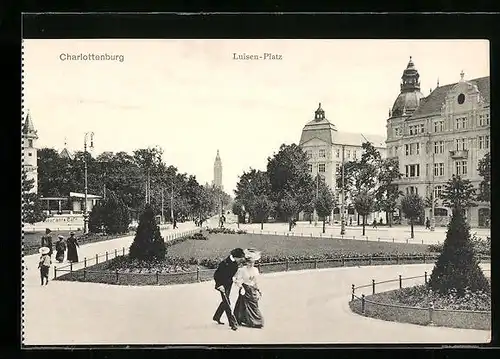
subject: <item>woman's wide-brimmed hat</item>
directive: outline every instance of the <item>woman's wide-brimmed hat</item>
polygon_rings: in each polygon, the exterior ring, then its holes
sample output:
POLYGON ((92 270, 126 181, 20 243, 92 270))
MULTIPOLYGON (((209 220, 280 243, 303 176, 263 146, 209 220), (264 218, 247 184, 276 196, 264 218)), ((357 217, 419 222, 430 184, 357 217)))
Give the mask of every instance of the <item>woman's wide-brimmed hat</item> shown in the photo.
POLYGON ((70 235, 74 235, 75 234, 72 230, 70 233, 70 235))
POLYGON ((64 239, 64 236, 62 235, 58 235, 59 240, 60 239, 64 239))
POLYGON ((261 252, 255 249, 251 248, 244 250, 245 255, 245 259, 252 261, 256 261, 260 260, 261 256, 261 252))
POLYGON ((44 254, 48 254, 50 251, 51 250, 47 247, 42 247, 39 249, 39 253, 43 255, 44 254))

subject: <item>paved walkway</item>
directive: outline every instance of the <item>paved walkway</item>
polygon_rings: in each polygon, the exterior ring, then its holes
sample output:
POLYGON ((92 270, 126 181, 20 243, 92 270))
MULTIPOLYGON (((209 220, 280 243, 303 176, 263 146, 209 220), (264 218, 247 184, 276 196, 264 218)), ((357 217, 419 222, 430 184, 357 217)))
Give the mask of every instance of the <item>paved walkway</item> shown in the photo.
MULTIPOLYGON (((352 238, 358 240, 381 241, 398 242, 421 243, 428 244, 443 243, 445 239, 447 227, 438 227, 432 232, 420 226, 414 228, 414 238, 410 239, 411 233, 409 226, 385 227, 373 228, 370 226, 366 226, 365 231, 365 237, 362 236, 362 226, 346 226, 345 238, 352 238)), ((298 222, 291 232, 296 236, 304 235, 308 236, 311 235, 319 237, 340 237, 340 225, 326 225, 326 233, 322 234, 322 223, 318 222, 316 226, 307 222, 298 222)), ((264 223, 263 234, 285 234, 290 233, 288 230, 288 224, 284 223, 264 223)), ((261 224, 240 224, 239 228, 247 230, 247 232, 261 233, 261 224)), ((490 229, 478 228, 472 228, 471 234, 477 233, 478 237, 485 238, 491 234, 490 229)), ((227 226, 235 229, 238 228, 236 223, 231 223, 227 226)))
MULTIPOLYGON (((354 267, 268 274, 261 276, 261 287, 263 294, 261 309, 265 318, 265 328, 259 330, 243 328, 234 333, 228 327, 215 324, 210 318, 219 301, 212 282, 166 286, 119 286, 89 283, 51 281, 48 286, 40 286, 37 267, 38 255, 24 257, 27 268, 24 283, 24 345, 157 344, 232 344, 377 343, 482 343, 490 341, 490 331, 484 331, 429 327, 389 322, 363 317, 351 312, 348 306, 351 284, 369 284, 373 278, 377 281, 422 274, 432 269, 432 264, 398 266, 354 267)), ((98 252, 125 244, 125 239, 83 245, 80 249, 80 255, 91 256, 98 252)), ((237 293, 233 291, 231 298, 233 304, 237 293)), ((393 283, 384 289, 389 290, 398 283, 393 283)), ((416 283, 404 282, 410 286, 416 283)))

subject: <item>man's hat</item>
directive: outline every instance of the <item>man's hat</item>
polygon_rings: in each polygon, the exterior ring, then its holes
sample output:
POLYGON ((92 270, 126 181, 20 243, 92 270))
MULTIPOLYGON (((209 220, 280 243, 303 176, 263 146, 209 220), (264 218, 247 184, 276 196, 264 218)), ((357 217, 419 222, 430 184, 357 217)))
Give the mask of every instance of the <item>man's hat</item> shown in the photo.
POLYGON ((45 230, 47 234, 51 232, 52 231, 48 228, 45 229, 47 230, 45 230))
POLYGON ((70 233, 70 235, 74 235, 75 234, 72 230, 70 233))
POLYGON ((39 249, 39 253, 43 255, 46 254, 48 254, 50 251, 51 250, 47 247, 42 247, 39 249))
POLYGON ((60 235, 58 235, 59 240, 60 239, 64 239, 64 236, 60 235))

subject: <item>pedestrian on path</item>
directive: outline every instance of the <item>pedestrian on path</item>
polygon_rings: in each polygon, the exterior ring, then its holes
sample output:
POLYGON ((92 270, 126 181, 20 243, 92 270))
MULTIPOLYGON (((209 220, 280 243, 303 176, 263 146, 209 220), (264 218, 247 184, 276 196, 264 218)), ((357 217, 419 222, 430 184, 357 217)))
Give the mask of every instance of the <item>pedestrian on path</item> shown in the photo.
POLYGON ((77 240, 78 239, 74 237, 74 232, 71 232, 69 237, 67 241, 67 247, 68 251, 67 256, 68 261, 73 262, 73 263, 78 262, 78 257, 77 246, 79 249, 79 245, 77 240))
POLYGON ((40 269, 41 285, 44 285, 44 278, 45 280, 45 285, 48 285, 49 269, 51 264, 50 249, 47 247, 43 247, 38 250, 41 255, 38 267, 40 269))
POLYGON ((60 263, 62 263, 64 260, 64 256, 66 249, 66 244, 63 236, 62 235, 58 235, 58 240, 55 245, 56 251, 56 260, 60 263))
POLYGON ((430 221, 428 217, 427 216, 425 224, 426 228, 426 229, 430 229, 430 221))
POLYGON ((173 222, 173 229, 177 229, 178 228, 177 225, 177 221, 174 217, 173 222))
POLYGON ((377 228, 377 221, 375 218, 373 221, 372 227, 373 225, 373 228, 377 228))
POLYGON ((46 247, 50 250, 49 251, 48 255, 51 256, 53 252, 52 247, 53 247, 51 234, 50 236, 51 230, 48 228, 47 227, 45 231, 46 233, 41 239, 41 246, 39 247, 46 247))

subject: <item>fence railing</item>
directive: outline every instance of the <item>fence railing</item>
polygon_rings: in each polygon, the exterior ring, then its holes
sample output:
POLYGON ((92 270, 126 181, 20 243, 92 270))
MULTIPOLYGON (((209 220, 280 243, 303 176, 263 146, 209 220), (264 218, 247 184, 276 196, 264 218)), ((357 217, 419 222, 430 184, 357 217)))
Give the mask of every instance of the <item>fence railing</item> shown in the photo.
MULTIPOLYGON (((488 328, 489 323, 491 319, 491 311, 456 310, 454 309, 437 309, 432 301, 426 306, 417 307, 398 304, 385 303, 366 298, 366 294, 357 295, 355 290, 367 288, 371 288, 371 295, 376 294, 376 286, 382 284, 399 282, 399 289, 403 289, 403 282, 418 279, 424 279, 424 283, 427 284, 429 279, 427 270, 423 275, 407 277, 403 277, 400 275, 395 279, 376 282, 373 278, 371 283, 358 286, 352 284, 351 291, 351 304, 358 298, 359 306, 357 308, 360 313, 364 315, 369 311, 376 312, 378 308, 382 307, 391 308, 391 312, 388 315, 393 319, 399 318, 401 322, 409 322, 417 324, 427 325, 442 324, 449 320, 448 316, 452 313, 458 313, 463 314, 464 327, 471 324, 470 315, 476 315, 476 326, 480 329, 488 328)), ((482 257, 481 260, 485 262, 491 259, 487 257, 482 257)), ((490 272, 490 269, 483 269, 484 272, 490 272)), ((453 318, 456 323, 457 318, 453 318)))

